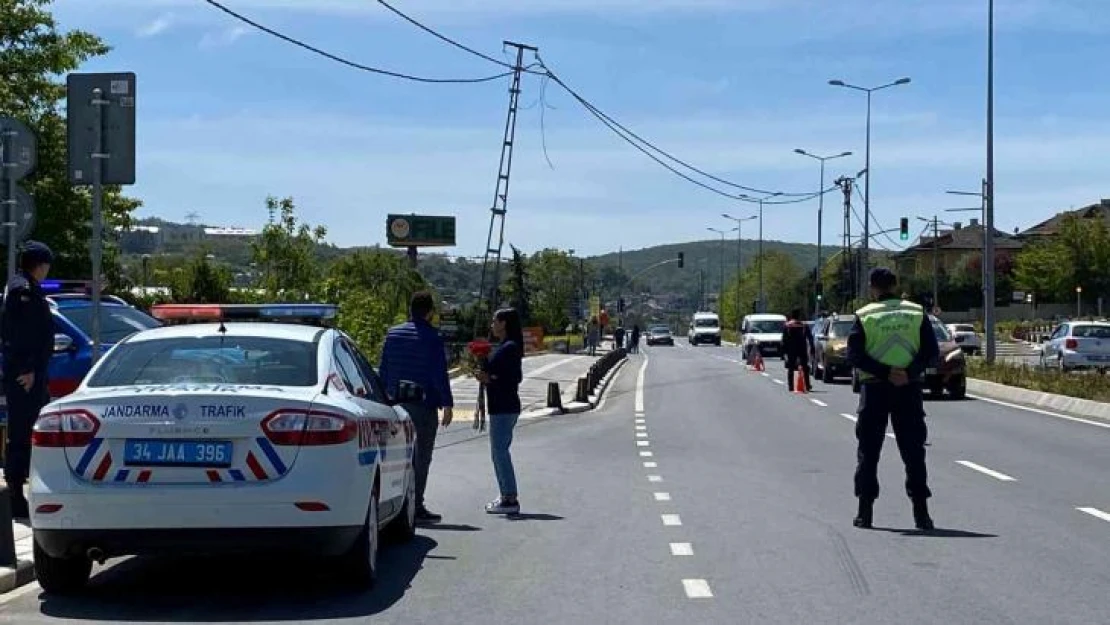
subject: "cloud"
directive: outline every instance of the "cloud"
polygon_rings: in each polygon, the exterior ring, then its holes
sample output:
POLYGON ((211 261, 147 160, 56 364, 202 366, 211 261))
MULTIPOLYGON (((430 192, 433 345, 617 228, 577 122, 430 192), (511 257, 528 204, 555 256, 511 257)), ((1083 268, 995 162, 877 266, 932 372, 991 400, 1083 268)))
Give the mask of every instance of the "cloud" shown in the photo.
POLYGON ((198 44, 200 48, 205 49, 231 45, 247 34, 250 30, 244 26, 236 26, 217 32, 204 34, 198 44))
POLYGON ((136 35, 141 38, 154 37, 168 30, 174 23, 174 17, 172 13, 165 13, 140 27, 136 32, 136 35))

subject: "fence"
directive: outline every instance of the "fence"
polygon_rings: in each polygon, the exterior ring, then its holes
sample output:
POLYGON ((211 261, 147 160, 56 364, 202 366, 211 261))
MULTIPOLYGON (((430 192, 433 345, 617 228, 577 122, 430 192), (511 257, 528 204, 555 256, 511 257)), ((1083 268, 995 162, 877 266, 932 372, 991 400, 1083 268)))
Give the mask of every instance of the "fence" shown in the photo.
POLYGON ((596 360, 590 367, 586 375, 579 378, 575 401, 584 403, 589 401, 589 397, 595 393, 602 380, 613 368, 627 357, 627 351, 623 348, 618 348, 605 354, 596 360))

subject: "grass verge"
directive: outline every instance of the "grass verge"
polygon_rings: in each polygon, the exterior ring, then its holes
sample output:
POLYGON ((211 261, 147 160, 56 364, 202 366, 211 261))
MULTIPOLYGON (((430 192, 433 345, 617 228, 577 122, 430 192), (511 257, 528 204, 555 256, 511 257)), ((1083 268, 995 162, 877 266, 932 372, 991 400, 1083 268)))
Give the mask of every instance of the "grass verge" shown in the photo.
POLYGON ((968 359, 968 373, 969 377, 1030 390, 1102 402, 1110 402, 1110 377, 1096 373, 1062 373, 1056 370, 1005 363, 989 364, 979 359, 968 359))

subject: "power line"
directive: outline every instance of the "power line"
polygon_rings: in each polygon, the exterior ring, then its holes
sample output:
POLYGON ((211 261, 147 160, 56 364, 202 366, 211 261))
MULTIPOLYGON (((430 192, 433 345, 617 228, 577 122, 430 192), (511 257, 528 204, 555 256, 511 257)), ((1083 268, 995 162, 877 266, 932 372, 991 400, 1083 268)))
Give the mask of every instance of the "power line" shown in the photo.
MULTIPOLYGON (((881 224, 872 212, 869 217, 876 227, 883 235, 886 239, 892 243, 895 247, 899 247, 901 244, 895 241, 881 224)), ((864 199, 857 185, 854 189, 862 202, 864 199)))
POLYGON ((228 8, 215 0, 203 0, 209 5, 240 21, 274 37, 328 59, 355 69, 371 73, 422 83, 451 84, 468 84, 489 82, 510 76, 513 72, 506 72, 495 75, 477 78, 433 78, 417 76, 369 66, 353 61, 321 49, 272 29, 228 8))

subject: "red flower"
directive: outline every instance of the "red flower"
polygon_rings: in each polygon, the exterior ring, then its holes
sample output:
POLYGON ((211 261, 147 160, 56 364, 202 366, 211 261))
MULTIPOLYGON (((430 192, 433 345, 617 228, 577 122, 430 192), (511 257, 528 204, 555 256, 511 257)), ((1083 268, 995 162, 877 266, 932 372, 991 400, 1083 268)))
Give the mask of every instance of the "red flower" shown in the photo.
POLYGON ((470 354, 476 358, 487 358, 490 354, 492 350, 492 346, 490 342, 484 339, 478 339, 470 342, 467 347, 470 354))

